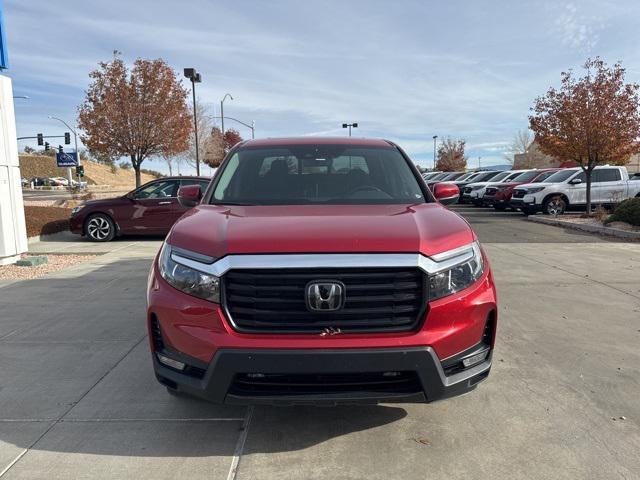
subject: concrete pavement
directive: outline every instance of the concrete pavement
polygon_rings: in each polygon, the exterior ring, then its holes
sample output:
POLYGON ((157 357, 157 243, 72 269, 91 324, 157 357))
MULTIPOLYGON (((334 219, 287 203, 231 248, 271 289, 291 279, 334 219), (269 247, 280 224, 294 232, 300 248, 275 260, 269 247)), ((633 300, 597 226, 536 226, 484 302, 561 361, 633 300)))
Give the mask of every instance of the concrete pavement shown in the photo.
POLYGON ((237 479, 546 478, 640 478, 640 294, 640 244, 616 242, 524 221, 517 215, 459 208, 476 229, 488 253, 498 286, 500 313, 495 363, 490 378, 469 395, 430 405, 386 405, 366 407, 311 408, 229 407, 169 396, 153 377, 144 324, 144 293, 147 270, 160 241, 130 238, 102 247, 67 244, 35 245, 38 251, 107 248, 111 250, 92 261, 42 279, 10 284, 0 289, 0 443, 0 478, 146 478, 237 479))

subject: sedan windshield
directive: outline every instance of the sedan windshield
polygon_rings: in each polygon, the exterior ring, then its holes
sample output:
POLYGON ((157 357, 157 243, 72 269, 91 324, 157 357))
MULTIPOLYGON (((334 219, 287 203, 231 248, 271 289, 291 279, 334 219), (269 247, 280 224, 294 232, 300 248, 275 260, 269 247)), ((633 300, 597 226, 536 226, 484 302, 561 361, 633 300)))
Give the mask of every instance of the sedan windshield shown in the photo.
POLYGON ((247 148, 237 151, 224 165, 210 202, 215 204, 270 205, 305 204, 383 204, 422 203, 426 201, 420 186, 407 161, 396 149, 346 146, 342 145, 297 145, 269 148, 247 148))

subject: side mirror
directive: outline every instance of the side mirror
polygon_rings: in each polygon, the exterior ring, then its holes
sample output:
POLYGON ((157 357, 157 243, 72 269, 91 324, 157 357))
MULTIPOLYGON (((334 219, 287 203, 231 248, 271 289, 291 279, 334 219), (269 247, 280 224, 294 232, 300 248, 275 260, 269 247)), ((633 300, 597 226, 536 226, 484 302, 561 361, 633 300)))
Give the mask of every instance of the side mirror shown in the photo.
POLYGON ((572 178, 568 183, 572 185, 577 185, 582 183, 582 179, 578 178, 572 178))
POLYGON ((458 186, 452 183, 448 183, 438 183, 433 186, 433 193, 435 197, 441 204, 446 205, 457 203, 459 199, 460 190, 459 190, 458 186))
POLYGON ((181 206, 189 208, 193 207, 199 203, 202 197, 201 189, 199 185, 187 185, 179 188, 177 197, 178 201, 181 206))

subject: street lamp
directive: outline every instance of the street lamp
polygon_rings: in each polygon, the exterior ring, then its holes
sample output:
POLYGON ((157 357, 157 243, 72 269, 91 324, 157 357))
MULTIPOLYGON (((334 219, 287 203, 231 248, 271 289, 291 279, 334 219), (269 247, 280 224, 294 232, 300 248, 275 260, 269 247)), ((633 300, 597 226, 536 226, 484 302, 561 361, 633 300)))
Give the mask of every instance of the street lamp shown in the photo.
POLYGON ((436 143, 438 136, 436 135, 432 136, 434 144, 433 151, 433 170, 437 169, 436 168, 436 143))
POLYGON ((349 137, 351 137, 351 131, 352 127, 354 128, 358 128, 358 123, 353 123, 349 124, 347 123, 343 123, 342 126, 342 128, 348 128, 349 130, 349 137))
POLYGON ((221 102, 220 114, 221 120, 221 126, 223 137, 225 133, 224 124, 224 102, 228 96, 229 99, 234 100, 231 94, 227 93, 226 93, 222 99, 221 102))
MULTIPOLYGON (((255 122, 256 121, 252 120, 251 124, 246 123, 240 120, 233 117, 227 116, 226 115, 226 119, 231 120, 232 120, 243 125, 251 130, 252 134, 252 139, 256 138, 255 137, 255 122)), ((208 118, 217 119, 222 119, 222 117, 216 116, 208 116, 208 118)))
MULTIPOLYGON (((75 129, 71 127, 68 123, 61 119, 55 116, 49 115, 48 118, 51 119, 56 120, 60 122, 64 125, 73 133, 74 137, 75 150, 77 159, 77 166, 81 165, 79 152, 78 150, 77 133, 75 129)), ((72 177, 70 168, 67 169, 67 174, 69 181, 69 186, 71 190, 71 177, 72 177)), ((80 177, 78 180, 78 185, 81 187, 80 177)))
POLYGON ((184 68, 184 76, 190 80, 192 84, 193 107, 194 127, 195 142, 196 164, 196 172, 199 177, 200 173, 199 152, 198 138, 197 121, 196 102, 195 83, 201 83, 201 77, 200 73, 196 72, 195 68, 184 68))

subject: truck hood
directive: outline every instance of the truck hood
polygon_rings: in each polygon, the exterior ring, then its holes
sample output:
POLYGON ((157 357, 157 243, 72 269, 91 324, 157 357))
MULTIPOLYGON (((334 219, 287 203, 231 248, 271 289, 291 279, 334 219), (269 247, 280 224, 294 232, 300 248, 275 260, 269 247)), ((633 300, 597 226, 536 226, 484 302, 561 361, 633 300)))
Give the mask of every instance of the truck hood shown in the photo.
POLYGON ((559 185, 555 183, 540 182, 536 183, 530 183, 520 184, 515 188, 522 189, 540 187, 545 187, 545 188, 550 186, 557 185, 559 185))
POLYGON ((410 205, 339 205, 227 206, 200 205, 187 212, 173 227, 167 239, 171 245, 218 258, 228 254, 271 253, 369 253, 376 252, 413 253, 420 252, 428 256, 471 243, 475 237, 467 222, 456 214, 437 203, 410 205))

